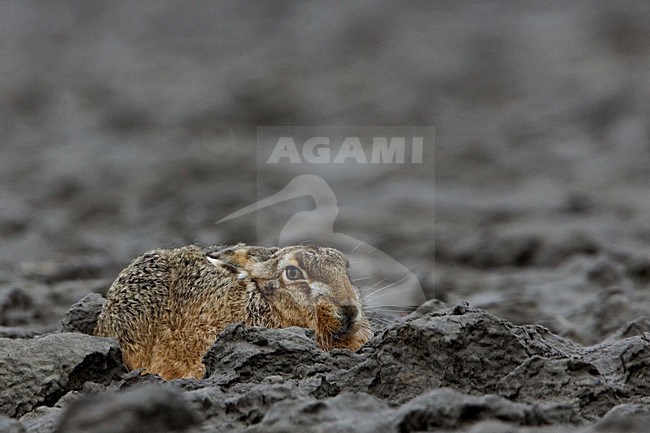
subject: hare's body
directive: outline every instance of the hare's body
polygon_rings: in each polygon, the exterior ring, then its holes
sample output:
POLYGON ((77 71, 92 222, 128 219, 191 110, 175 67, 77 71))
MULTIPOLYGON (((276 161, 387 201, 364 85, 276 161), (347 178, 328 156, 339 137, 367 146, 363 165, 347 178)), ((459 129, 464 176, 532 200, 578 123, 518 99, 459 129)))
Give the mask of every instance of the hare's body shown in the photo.
POLYGON ((345 347, 355 350, 368 340, 371 334, 358 294, 346 275, 347 261, 339 251, 328 248, 308 247, 265 248, 240 245, 230 247, 206 249, 194 245, 171 250, 153 250, 136 259, 120 273, 107 294, 108 301, 98 320, 96 335, 117 337, 122 347, 126 365, 132 369, 141 368, 166 378, 203 377, 202 357, 220 332, 229 324, 240 322, 254 326, 277 327, 300 326, 315 329, 319 346, 327 350, 333 347, 345 347))

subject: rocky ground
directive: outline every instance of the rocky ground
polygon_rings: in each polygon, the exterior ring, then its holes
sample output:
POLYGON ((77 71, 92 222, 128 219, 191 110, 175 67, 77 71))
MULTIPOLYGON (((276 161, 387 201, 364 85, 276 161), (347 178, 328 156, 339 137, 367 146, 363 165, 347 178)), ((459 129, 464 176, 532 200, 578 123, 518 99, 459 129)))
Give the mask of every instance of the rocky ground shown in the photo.
MULTIPOLYGON (((434 4, 359 1, 348 4, 291 3, 71 2, 7 1, 0 10, 0 431, 257 431, 406 432, 429 431, 492 432, 645 431, 650 417, 650 78, 650 8, 646 2, 438 2, 434 4), (159 246, 244 242, 273 243, 274 235, 252 217, 214 225, 221 217, 285 186, 286 173, 257 164, 256 127, 262 125, 432 125, 436 127, 435 162, 397 173, 392 166, 338 173, 327 181, 341 195, 336 230, 381 248, 417 275, 428 303, 383 328, 360 352, 321 352, 304 329, 268 330, 230 326, 205 356, 207 378, 169 382, 124 371, 117 343, 90 335, 107 289, 121 268, 141 252, 159 246)), ((307 204, 298 199, 273 209, 270 218, 285 222, 307 204)))

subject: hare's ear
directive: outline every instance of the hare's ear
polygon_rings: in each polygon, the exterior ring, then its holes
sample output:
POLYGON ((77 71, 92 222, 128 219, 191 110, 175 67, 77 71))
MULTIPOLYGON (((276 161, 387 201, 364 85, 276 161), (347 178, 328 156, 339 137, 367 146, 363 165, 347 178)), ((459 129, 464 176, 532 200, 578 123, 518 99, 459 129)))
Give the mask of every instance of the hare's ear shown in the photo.
POLYGON ((249 247, 249 254, 258 262, 264 262, 270 259, 280 248, 274 247, 265 247, 255 246, 253 247, 249 247))
POLYGON ((259 267, 259 263, 267 261, 278 248, 268 248, 252 246, 248 246, 244 244, 238 244, 234 246, 221 249, 215 249, 208 252, 206 257, 214 266, 226 267, 236 272, 241 273, 243 272, 248 273, 259 267))
POLYGON ((237 244, 237 245, 230 247, 218 249, 213 249, 208 252, 206 256, 207 260, 216 266, 229 268, 233 271, 240 272, 248 269, 252 266, 250 254, 248 252, 248 247, 243 244, 237 244))

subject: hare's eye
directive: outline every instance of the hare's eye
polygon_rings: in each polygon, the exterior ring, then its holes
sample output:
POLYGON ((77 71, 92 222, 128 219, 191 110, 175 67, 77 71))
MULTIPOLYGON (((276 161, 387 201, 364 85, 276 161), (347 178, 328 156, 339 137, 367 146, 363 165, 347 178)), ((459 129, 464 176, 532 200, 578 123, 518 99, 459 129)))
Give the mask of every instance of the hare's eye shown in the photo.
POLYGON ((289 266, 285 268, 285 274, 287 279, 292 280, 298 280, 303 279, 305 278, 303 272, 298 268, 294 266, 289 266))

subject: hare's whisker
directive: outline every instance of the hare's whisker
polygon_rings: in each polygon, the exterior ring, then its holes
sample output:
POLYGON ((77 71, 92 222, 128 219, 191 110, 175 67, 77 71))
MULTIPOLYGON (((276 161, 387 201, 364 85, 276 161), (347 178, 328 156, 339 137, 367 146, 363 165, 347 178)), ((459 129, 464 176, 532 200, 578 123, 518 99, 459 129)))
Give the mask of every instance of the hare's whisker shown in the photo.
POLYGON ((380 331, 392 325, 397 322, 385 323, 380 323, 378 322, 373 324, 375 329, 374 330, 375 332, 380 331))
POLYGON ((401 309, 393 308, 373 308, 373 309, 369 311, 374 312, 379 312, 396 313, 411 312, 415 311, 415 308, 405 308, 401 309))
POLYGON ((378 300, 382 298, 391 294, 390 290, 389 292, 384 293, 377 295, 374 296, 370 298, 364 298, 364 302, 369 303, 367 304, 372 304, 378 300))
POLYGON ((354 248, 351 252, 355 252, 357 249, 358 248, 365 242, 363 240, 359 242, 354 248))
MULTIPOLYGON (((387 289, 403 281, 409 277, 410 275, 407 274, 407 275, 400 279, 386 286, 376 290, 366 295, 369 296, 370 296, 374 294, 387 289)), ((387 279, 381 280, 384 281, 389 278, 385 278, 387 279)))
POLYGON ((390 324, 395 323, 394 321, 386 319, 380 318, 373 318, 372 317, 371 322, 385 324, 390 324))
POLYGON ((420 306, 418 305, 407 305, 401 304, 403 305, 393 304, 377 304, 375 305, 369 305, 369 307, 374 308, 378 307, 395 308, 412 309, 416 309, 420 306))
POLYGON ((366 288, 369 290, 370 290, 377 286, 377 285, 382 283, 390 278, 391 277, 387 277, 385 278, 380 281, 369 287, 366 288))

